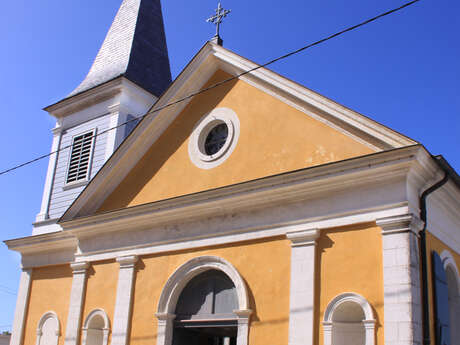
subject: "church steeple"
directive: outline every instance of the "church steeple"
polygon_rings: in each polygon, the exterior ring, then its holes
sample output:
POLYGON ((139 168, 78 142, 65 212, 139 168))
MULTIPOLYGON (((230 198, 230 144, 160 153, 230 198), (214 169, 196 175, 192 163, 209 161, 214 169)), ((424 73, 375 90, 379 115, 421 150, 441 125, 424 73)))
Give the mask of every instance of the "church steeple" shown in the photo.
POLYGON ((123 0, 120 8, 113 22, 88 74, 81 84, 66 98, 43 109, 56 118, 56 125, 53 131, 53 141, 41 207, 34 224, 33 233, 35 235, 61 230, 57 221, 80 193, 135 126, 139 118, 149 110, 158 98, 171 83, 171 76, 164 29, 160 0, 123 0))
POLYGON ((161 95, 171 82, 171 75, 164 28, 160 0, 124 0, 114 20, 87 76, 83 81, 69 96, 73 96, 102 84, 115 78, 122 76, 133 82, 157 97, 161 95))

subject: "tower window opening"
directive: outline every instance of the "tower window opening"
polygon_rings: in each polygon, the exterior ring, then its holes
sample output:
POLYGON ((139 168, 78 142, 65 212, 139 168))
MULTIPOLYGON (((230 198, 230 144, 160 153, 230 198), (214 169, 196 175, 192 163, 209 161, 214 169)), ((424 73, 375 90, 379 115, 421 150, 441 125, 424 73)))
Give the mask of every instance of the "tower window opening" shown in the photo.
POLYGON ((92 153, 95 135, 95 131, 91 131, 74 137, 72 143, 72 145, 67 174, 66 183, 72 183, 84 180, 88 180, 92 153))

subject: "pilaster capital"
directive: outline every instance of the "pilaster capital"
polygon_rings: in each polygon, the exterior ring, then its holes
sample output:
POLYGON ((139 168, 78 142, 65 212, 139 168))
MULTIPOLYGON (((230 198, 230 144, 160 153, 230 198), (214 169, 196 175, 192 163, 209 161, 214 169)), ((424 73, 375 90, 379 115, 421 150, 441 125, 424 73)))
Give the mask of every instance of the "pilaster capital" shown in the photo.
POLYGON ((376 224, 382 229, 382 234, 387 235, 399 233, 411 232, 416 235, 422 230, 423 226, 423 222, 419 218, 412 214, 407 214, 403 215, 394 216, 390 217, 380 218, 376 220, 376 224))
POLYGON ((115 260, 120 264, 120 268, 134 268, 138 260, 138 256, 134 255, 132 255, 128 256, 119 257, 115 260))
POLYGON ((51 130, 54 136, 56 136, 60 135, 63 131, 63 127, 62 126, 58 126, 56 127, 55 127, 51 130))
POLYGON ((294 247, 307 246, 316 245, 316 241, 320 234, 320 230, 315 228, 316 229, 311 229, 292 232, 290 232, 286 233, 286 237, 291 241, 291 246, 294 247))
POLYGON ((77 274, 86 274, 87 270, 89 267, 89 263, 87 262, 75 262, 70 264, 72 270, 74 275, 77 274))

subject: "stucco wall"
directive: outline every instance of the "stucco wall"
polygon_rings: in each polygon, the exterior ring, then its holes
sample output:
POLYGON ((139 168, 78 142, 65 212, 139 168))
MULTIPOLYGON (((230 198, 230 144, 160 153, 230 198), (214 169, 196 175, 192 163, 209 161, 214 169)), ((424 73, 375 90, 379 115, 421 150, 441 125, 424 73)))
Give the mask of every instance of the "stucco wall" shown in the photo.
POLYGON ((134 297, 132 326, 130 344, 134 345, 155 344, 157 336, 157 322, 154 314, 157 310, 160 294, 167 280, 178 267, 194 257, 205 255, 213 255, 221 257, 230 262, 239 272, 247 285, 249 293, 250 307, 254 312, 251 318, 250 337, 249 341, 251 345, 278 344, 288 344, 289 302, 290 242, 281 238, 274 238, 270 240, 253 242, 178 252, 163 255, 143 257, 137 274, 134 297))
MULTIPOLYGON (((116 297, 117 286, 118 280, 119 264, 114 261, 105 261, 103 262, 93 263, 88 271, 88 278, 82 318, 82 325, 83 325, 88 315, 95 309, 102 309, 106 312, 111 324, 111 328, 113 325, 113 320, 116 297)), ((111 340, 111 333, 109 336, 109 344, 111 340)))
POLYGON ((53 266, 33 269, 31 286, 29 307, 25 326, 24 345, 32 345, 36 344, 36 332, 40 318, 47 312, 52 311, 57 314, 61 327, 61 335, 59 338, 59 345, 64 345, 65 328, 68 314, 68 309, 70 298, 70 294, 72 282, 72 271, 69 265, 63 265, 61 266, 53 266))
MULTIPOLYGON (((150 149, 120 185, 105 202, 99 210, 104 211, 132 206, 192 193, 251 180, 280 173, 372 153, 371 149, 344 134, 242 81, 234 81, 196 97, 190 103, 150 149), (198 120, 216 107, 227 107, 235 111, 239 119, 241 128, 239 140, 234 151, 224 163, 210 170, 204 170, 197 167, 190 161, 188 151, 189 137, 198 120)), ((229 77, 225 72, 217 72, 207 84, 212 84, 229 77)))
POLYGON ((318 241, 316 283, 316 291, 321 291, 321 294, 316 296, 316 305, 320 305, 317 309, 315 343, 324 344, 322 322, 326 308, 333 298, 340 294, 347 292, 354 292, 366 298, 373 308, 376 319, 377 341, 376 345, 384 345, 384 333, 383 329, 384 315, 383 307, 384 301, 383 283, 382 244, 381 229, 373 224, 363 224, 321 231, 320 237, 318 241))

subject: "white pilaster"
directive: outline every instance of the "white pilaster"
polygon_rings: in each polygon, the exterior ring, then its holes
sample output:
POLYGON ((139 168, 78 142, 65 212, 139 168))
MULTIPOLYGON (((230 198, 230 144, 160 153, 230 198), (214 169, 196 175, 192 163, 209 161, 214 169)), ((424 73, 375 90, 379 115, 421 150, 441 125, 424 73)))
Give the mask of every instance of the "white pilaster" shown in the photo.
POLYGON ((252 310, 247 309, 249 310, 236 310, 232 311, 238 316, 238 323, 237 340, 236 344, 239 345, 248 345, 249 341, 249 325, 250 317, 252 313, 252 310))
POLYGON ((117 258, 117 261, 120 265, 115 309, 114 318, 114 322, 112 334, 112 345, 128 345, 128 335, 131 319, 132 299, 132 295, 134 282, 136 262, 138 261, 138 256, 126 256, 117 258))
POLYGON ((68 315, 66 327, 65 345, 75 345, 79 344, 79 339, 82 315, 83 303, 83 298, 86 290, 87 272, 89 265, 87 262, 80 262, 78 263, 72 263, 71 267, 73 271, 73 276, 71 292, 68 315))
POLYGON ((28 303, 29 303, 32 269, 23 269, 20 278, 20 283, 18 293, 14 319, 13 324, 12 333, 10 341, 10 345, 22 345, 23 341, 25 320, 26 320, 28 303))
POLYGON ((420 221, 412 215, 406 215, 377 219, 376 224, 382 228, 383 242, 384 300, 385 328, 384 326, 385 345, 417 345, 422 343, 422 318, 419 264, 418 240, 417 235, 420 228, 420 221))
POLYGON ((157 345, 170 344, 172 344, 173 328, 173 324, 172 320, 174 320, 176 316, 175 314, 163 313, 156 313, 155 316, 156 316, 158 320, 157 341, 157 345))
POLYGON ((312 345, 314 332, 314 298, 316 242, 319 235, 319 229, 309 229, 309 230, 287 233, 287 238, 291 240, 291 270, 290 293, 289 341, 289 345, 312 345))
POLYGON ((51 154, 49 158, 49 162, 48 167, 42 200, 40 212, 36 217, 36 221, 43 221, 48 219, 48 215, 49 207, 53 185, 57 163, 58 153, 60 146, 62 135, 62 127, 58 126, 52 130, 53 134, 53 138, 51 150, 51 154))
POLYGON ((127 121, 126 120, 129 110, 123 106, 119 102, 109 107, 108 109, 111 115, 110 116, 109 128, 115 128, 107 132, 107 136, 105 156, 105 160, 106 162, 117 148, 124 138, 125 126, 119 126, 127 121))

